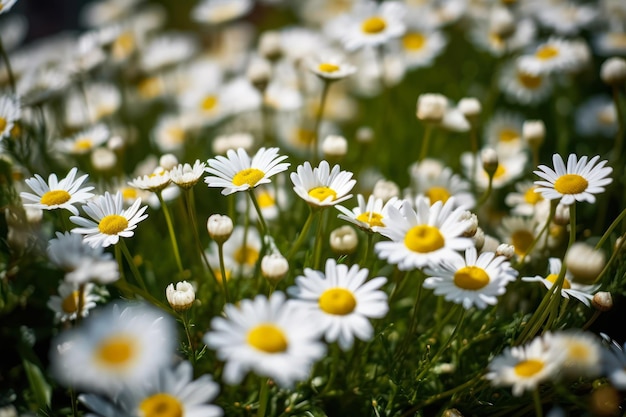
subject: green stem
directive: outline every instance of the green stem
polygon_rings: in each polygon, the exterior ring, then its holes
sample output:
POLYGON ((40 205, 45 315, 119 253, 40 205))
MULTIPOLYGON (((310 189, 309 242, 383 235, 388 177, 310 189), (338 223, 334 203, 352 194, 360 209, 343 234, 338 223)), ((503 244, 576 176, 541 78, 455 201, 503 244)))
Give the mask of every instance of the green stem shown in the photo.
POLYGON ((114 285, 123 293, 126 294, 138 295, 144 299, 150 302, 154 305, 160 308, 166 312, 171 313, 171 307, 160 301, 153 296, 145 290, 122 280, 117 280, 114 285))
POLYGON ((307 235, 317 211, 310 209, 309 214, 294 245, 291 248, 287 255, 287 260, 290 261, 296 253, 304 241, 307 235))
POLYGON ((317 161, 319 161, 318 146, 319 141, 321 121, 323 116, 324 109, 329 89, 330 89, 331 81, 324 80, 322 90, 320 102, 315 121, 314 130, 314 134, 312 144, 312 164, 317 164, 317 161))
POLYGON ((621 101, 619 97, 619 87, 613 87, 613 99, 615 106, 617 115, 618 125, 618 129, 611 154, 611 160, 615 161, 619 161, 622 157, 622 153, 624 137, 624 115, 623 109, 621 105, 621 101))
POLYGON ((267 407, 269 400, 269 380, 265 381, 262 381, 259 393, 259 408, 257 413, 257 417, 264 417, 266 413, 267 407))
POLYGON ((325 220, 324 212, 322 212, 319 217, 314 247, 313 260, 313 269, 319 269, 320 265, 322 248, 323 238, 324 233, 323 232, 325 220))
POLYGON ((544 233, 546 233, 551 223, 556 211, 557 203, 555 199, 551 203, 551 207, 548 218, 544 226, 540 231, 536 237, 526 251, 520 260, 519 265, 523 265, 526 258, 528 254, 532 252, 532 251, 539 241, 544 233))
POLYGON ((188 214, 191 221, 191 226, 194 237, 198 251, 200 255, 201 259, 208 270, 210 275, 218 286, 219 288, 219 282, 207 258, 201 242, 200 237, 198 232, 197 219, 195 209, 194 197, 193 188, 185 189, 184 195, 188 214))
POLYGON ((622 239, 619 245, 617 245, 603 269, 599 274, 597 278, 594 281, 594 283, 600 281, 607 272, 612 265, 612 264, 620 253, 622 248, 624 244, 624 239, 622 239))
POLYGON ((367 242, 365 246, 364 250, 360 264, 361 265, 365 267, 367 265, 368 255, 372 252, 374 240, 373 238, 374 234, 375 233, 367 231, 369 232, 366 232, 367 238, 367 242))
POLYGON ((477 210, 487 201, 492 191, 493 187, 493 180, 494 174, 492 173, 493 174, 489 174, 488 184, 486 189, 482 196, 480 198, 477 203, 477 210))
POLYGON ((10 62, 10 60, 6 51, 3 44, 2 39, 0 39, 0 54, 6 66, 9 80, 9 83, 11 88, 12 94, 16 95, 16 84, 14 76, 10 62))
POLYGON ((540 396, 539 389, 537 386, 533 391, 533 400, 535 408, 535 416, 538 417, 543 417, 543 409, 540 396))
POLYGON ((223 250, 223 243, 218 243, 218 253, 220 266, 220 270, 222 278, 221 282, 224 292, 225 302, 230 304, 230 300, 228 288, 228 280, 226 274, 224 261, 223 250))
POLYGON ((140 286, 144 291, 148 292, 147 287, 140 272, 135 264, 133 259, 125 243, 124 239, 119 239, 118 244, 115 246, 120 246, 121 250, 125 257, 129 265, 135 279, 140 286))
POLYGON ((444 398, 449 397, 463 390, 472 386, 476 381, 482 377, 482 374, 480 374, 460 385, 451 389, 437 394, 430 397, 426 400, 419 404, 413 407, 402 415, 402 417, 406 417, 413 416, 415 412, 422 409, 427 406, 444 398))
POLYGON ((183 268, 181 260, 178 246, 169 209, 166 203, 163 198, 160 190, 155 192, 163 210, 172 246, 174 253, 175 258, 179 272, 183 273, 183 268))
POLYGON ((268 228, 263 216, 261 209, 255 194, 253 188, 248 189, 248 193, 257 213, 260 225, 261 225, 261 232, 263 236, 267 235, 268 233, 268 228))
POLYGON ((430 123, 426 123, 425 128, 424 135, 422 141, 421 148, 418 160, 418 162, 420 162, 426 157, 428 150, 430 141, 432 134, 433 128, 433 124, 430 123))
POLYGON ((598 242, 595 247, 596 250, 600 249, 604 244, 609 237, 610 235, 617 226, 623 221, 626 216, 626 210, 625 208, 615 220, 614 220, 598 242))
POLYGON ((195 365, 196 359, 195 349, 192 340, 191 334, 189 328, 190 327, 188 317, 188 310, 184 310, 180 315, 187 338, 189 346, 189 359, 192 365, 195 365))

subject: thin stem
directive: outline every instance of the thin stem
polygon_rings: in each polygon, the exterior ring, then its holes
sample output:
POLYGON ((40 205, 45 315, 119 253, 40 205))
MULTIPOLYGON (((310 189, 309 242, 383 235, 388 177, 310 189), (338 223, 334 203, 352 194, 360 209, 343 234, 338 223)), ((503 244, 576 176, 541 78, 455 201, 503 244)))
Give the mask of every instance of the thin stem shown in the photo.
POLYGON ((135 264, 133 259, 125 243, 124 239, 119 239, 118 244, 115 246, 120 246, 122 252, 126 258, 127 262, 129 265, 135 279, 140 286, 144 291, 148 292, 148 290, 144 280, 136 265, 135 264))
POLYGON ((313 268, 318 269, 320 265, 322 248, 323 238, 324 233, 323 232, 324 227, 325 219, 324 213, 322 212, 319 217, 316 235, 315 239, 313 259, 313 268))
POLYGON ((367 238, 366 237, 367 242, 365 246, 360 265, 365 266, 367 265, 368 255, 372 252, 374 240, 373 237, 374 233, 372 232, 366 232, 367 238))
POLYGON ((258 218, 261 226, 261 231, 262 235, 266 235, 269 233, 267 225, 265 221, 259 204, 255 194, 253 188, 248 189, 248 193, 257 213, 258 218))
POLYGON ((537 386, 533 391, 533 400, 535 408, 535 416, 538 417, 543 417, 543 409, 540 396, 539 389, 537 386))
POLYGON ((7 72, 12 93, 15 95, 16 93, 16 84, 15 79, 10 62, 10 60, 6 51, 3 44, 2 39, 0 39, 0 54, 6 66, 7 70, 7 72))
POLYGON ((610 268, 617 257, 619 255, 624 244, 624 240, 623 238, 614 250, 606 264, 603 269, 599 274, 594 281, 594 283, 600 281, 610 268))
POLYGON ((190 326, 188 318, 188 310, 184 310, 180 315, 187 338, 189 347, 189 358, 192 365, 195 365, 196 355, 194 346, 192 340, 191 334, 189 328, 190 326))
POLYGON ((426 123, 424 134, 422 141, 421 148, 418 160, 418 162, 420 162, 426 157, 428 150, 430 141, 432 134, 433 128, 433 124, 429 123, 426 123))
POLYGON ((402 417, 406 417, 413 416, 415 412, 422 409, 428 405, 438 401, 442 399, 453 395, 473 385, 476 381, 482 377, 482 374, 480 374, 460 385, 451 389, 432 396, 425 401, 413 407, 402 415, 402 417))
POLYGON ((228 288, 228 280, 226 275, 224 259, 223 252, 223 243, 218 243, 218 253, 220 266, 220 270, 222 279, 221 281, 224 292, 225 302, 230 304, 230 300, 228 288))
POLYGON ((188 215, 191 221, 191 226, 194 237, 195 242, 202 261, 203 261, 211 276, 218 286, 220 285, 211 266, 207 258, 201 242, 200 237, 198 232, 197 219, 195 209, 193 188, 189 188, 184 190, 184 194, 188 215))
POLYGON ((295 243, 291 248, 287 255, 287 260, 290 261, 296 253, 304 241, 307 235, 317 211, 310 209, 309 214, 295 243))
POLYGON ((312 160, 315 165, 319 159, 318 150, 319 146, 318 145, 319 141, 321 121, 322 119, 325 105, 329 89, 332 81, 324 80, 322 90, 320 102, 315 121, 314 130, 314 134, 312 144, 312 160))
POLYGON ((175 259, 180 273, 184 272, 181 260, 178 246, 169 209, 163 198, 160 190, 155 192, 163 210, 171 242, 172 247, 174 252, 175 259))
POLYGON ((623 221, 626 216, 626 210, 625 208, 615 220, 614 220, 598 242, 595 247, 596 250, 600 249, 604 244, 609 237, 610 235, 617 226, 623 221))
POLYGON ((547 220, 544 226, 540 231, 537 236, 525 252, 518 264, 523 265, 526 258, 529 253, 531 253, 534 248, 541 238, 542 235, 547 232, 548 228, 551 223, 555 213, 557 205, 556 201, 551 202, 551 209, 547 220))
POLYGON ((623 109, 621 105, 621 101, 619 97, 619 88, 615 86, 612 90, 613 90, 613 99, 615 106, 617 115, 618 125, 618 129, 611 154, 611 159, 614 161, 619 161, 622 157, 622 153, 624 137, 624 118, 623 109))
POLYGON ((269 401, 269 381, 262 381, 261 384, 259 394, 259 408, 257 412, 257 417, 264 417, 266 413, 267 406, 269 401))

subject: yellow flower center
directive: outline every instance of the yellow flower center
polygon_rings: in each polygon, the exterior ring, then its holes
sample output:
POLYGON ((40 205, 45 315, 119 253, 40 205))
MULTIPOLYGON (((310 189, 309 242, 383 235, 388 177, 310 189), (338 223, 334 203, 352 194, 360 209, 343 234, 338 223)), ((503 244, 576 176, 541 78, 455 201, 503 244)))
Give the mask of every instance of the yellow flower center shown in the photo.
POLYGON ((583 177, 577 174, 566 174, 561 176, 555 181, 554 185, 554 189, 558 192, 562 194, 578 194, 583 192, 587 189, 588 185, 588 181, 583 177))
POLYGON ((318 302, 321 310, 327 313, 335 315, 346 315, 353 312, 357 304, 356 300, 352 292, 344 288, 330 288, 332 289, 325 290, 320 297, 318 302))
POLYGON ((100 220, 98 227, 99 231, 104 234, 111 235, 115 235, 125 230, 128 226, 128 220, 123 216, 115 214, 111 214, 104 217, 100 220))
POLYGON ((52 190, 47 192, 41 197, 40 202, 42 204, 49 206, 59 205, 65 203, 71 199, 71 195, 67 191, 63 190, 52 190))
POLYGON ((93 142, 88 138, 82 138, 77 140, 76 140, 73 147, 76 152, 80 152, 90 150, 92 147, 93 142))
POLYGON ((172 126, 165 129, 165 134, 170 138, 168 138, 172 143, 176 143, 179 144, 184 142, 185 136, 185 131, 181 128, 177 126, 172 126))
POLYGON ((138 194, 136 189, 131 187, 124 187, 121 191, 123 199, 128 200, 133 200, 137 198, 138 194))
POLYGON ((140 413, 142 417, 182 417, 185 415, 183 406, 177 398, 167 393, 158 393, 143 399, 139 405, 140 413))
POLYGON ((512 245, 514 246, 514 251, 518 256, 522 256, 526 254, 530 247, 534 239, 534 235, 530 231, 524 230, 518 230, 513 232, 511 236, 512 245))
POLYGON ((328 63, 321 63, 320 65, 319 63, 318 70, 320 71, 330 73, 338 71, 340 68, 339 66, 334 64, 328 63))
POLYGON ((337 196, 336 192, 332 189, 328 187, 324 186, 319 186, 321 187, 316 187, 312 189, 308 192, 309 196, 313 197, 321 202, 325 200, 329 197, 331 197, 330 200, 331 201, 335 200, 337 196))
POLYGON ((261 208, 266 208, 271 207, 275 205, 275 200, 270 193, 266 192, 262 192, 257 196, 257 200, 261 208))
POLYGON ((7 120, 4 118, 0 116, 0 132, 3 132, 8 124, 7 120))
MULTIPOLYGON (((559 275, 555 274, 550 274, 546 277, 546 281, 547 280, 553 284, 554 284, 559 275)), ((568 279, 567 278, 563 278, 563 282, 562 289, 570 289, 571 287, 571 285, 568 279)))
POLYGON ((535 56, 540 59, 543 60, 549 60, 559 55, 559 50, 555 47, 551 45, 544 45, 536 51, 535 56))
POLYGON ((575 341, 570 341, 568 348, 568 354, 569 358, 575 361, 583 361, 590 357, 591 353, 588 345, 575 341))
POLYGON ((498 164, 498 166, 493 176, 494 179, 499 178, 505 175, 506 174, 506 170, 502 164, 498 164))
POLYGON ((372 212, 364 212, 356 217, 356 220, 368 224, 370 228, 376 226, 380 227, 384 227, 385 226, 382 221, 383 217, 381 214, 372 212))
POLYGON ((426 37, 421 33, 415 32, 405 34, 402 38, 402 42, 403 46, 406 50, 413 51, 417 51, 421 50, 424 46, 426 42, 426 37))
POLYGON ((209 111, 214 110, 218 103, 218 99, 215 95, 210 95, 208 96, 202 100, 201 105, 202 110, 207 111, 209 111))
POLYGON ((139 95, 144 98, 148 99, 156 97, 162 92, 162 85, 160 81, 157 77, 149 77, 144 79, 139 83, 138 88, 139 95))
POLYGON ((504 47, 505 45, 505 41, 502 36, 501 37, 498 33, 490 32, 488 36, 488 38, 491 43, 494 47, 499 49, 504 47))
POLYGON ((268 353, 279 353, 287 350, 288 342, 284 332, 276 326, 272 324, 260 324, 249 331, 247 335, 247 340, 248 344, 261 351, 268 353))
POLYGON ((509 143, 518 140, 520 137, 519 132, 513 129, 507 128, 505 128, 499 131, 499 141, 502 142, 509 143))
POLYGON ((410 229, 405 236, 404 242, 406 247, 412 251, 420 253, 425 253, 432 252, 444 247, 445 240, 438 228, 427 225, 417 225, 410 229))
POLYGON ((61 304, 61 307, 64 312, 69 314, 74 313, 78 311, 79 297, 80 291, 76 290, 64 298, 61 304))
POLYGON ((257 168, 247 168, 240 171, 234 176, 232 181, 234 185, 239 186, 246 184, 253 188, 257 183, 260 180, 264 177, 265 173, 257 168))
POLYGON ((238 264, 245 265, 254 265, 258 259, 260 253, 255 249, 249 246, 242 246, 236 250, 233 256, 235 260, 238 264))
POLYGON ((540 372, 544 368, 544 364, 542 361, 534 359, 530 359, 521 362, 514 366, 514 371, 518 376, 525 377, 530 377, 540 372))
POLYGON ((541 194, 534 191, 537 187, 533 186, 532 185, 524 194, 524 200, 528 203, 534 205, 543 200, 543 198, 541 194))
POLYGON ((136 350, 135 340, 131 335, 123 334, 119 334, 108 337, 99 343, 95 350, 96 359, 105 366, 122 367, 130 362, 136 355, 136 350))
POLYGON ((533 75, 522 72, 517 72, 517 78, 520 84, 525 88, 533 90, 538 88, 542 85, 543 81, 542 77, 539 75, 533 75))
POLYGON ((381 32, 385 30, 386 26, 387 26, 385 20, 377 16, 373 16, 363 21, 361 27, 363 32, 370 34, 376 34, 381 32))
POLYGON ((489 284, 490 278, 486 271, 479 267, 475 266, 467 266, 458 270, 454 275, 454 284, 458 287, 467 290, 478 290, 489 284))
POLYGON ((133 33, 129 31, 126 31, 116 38, 112 46, 112 54, 116 60, 123 59, 129 55, 133 51, 135 47, 135 39, 133 33))
POLYGON ((295 133, 295 138, 296 142, 302 145, 310 145, 313 141, 315 136, 315 132, 312 132, 314 131, 308 129, 298 128, 295 133))
MULTIPOLYGON (((14 124, 10 131, 11 136, 15 137, 19 137, 21 135, 22 131, 22 129, 19 123, 20 122, 14 122, 14 124)), ((1 131, 3 129, 1 128, 0 128, 1 131)), ((1 121, 0 123, 1 125, 1 121)))
POLYGON ((429 199, 431 205, 438 201, 445 203, 449 199, 451 195, 445 187, 440 187, 436 186, 432 187, 425 192, 425 194, 429 199))

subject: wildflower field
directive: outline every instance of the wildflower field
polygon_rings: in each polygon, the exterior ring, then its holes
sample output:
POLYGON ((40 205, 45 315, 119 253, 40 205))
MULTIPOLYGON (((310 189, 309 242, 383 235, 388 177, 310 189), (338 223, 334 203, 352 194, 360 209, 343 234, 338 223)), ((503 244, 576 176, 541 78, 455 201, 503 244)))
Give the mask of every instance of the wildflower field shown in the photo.
POLYGON ((372 0, 94 0, 81 3, 79 29, 34 39, 26 0, 0 1, 0 416, 96 417, 329 416, 622 416, 626 402, 625 299, 626 176, 624 144, 626 111, 626 3, 622 0, 372 0))

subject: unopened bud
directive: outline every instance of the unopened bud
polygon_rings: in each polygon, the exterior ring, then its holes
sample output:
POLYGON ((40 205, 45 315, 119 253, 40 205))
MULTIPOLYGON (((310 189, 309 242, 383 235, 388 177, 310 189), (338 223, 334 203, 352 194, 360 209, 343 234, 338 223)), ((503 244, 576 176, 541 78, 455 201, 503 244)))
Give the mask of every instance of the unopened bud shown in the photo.
POLYGON ((563 226, 567 226, 570 222, 570 215, 569 206, 559 203, 556 208, 554 216, 553 221, 556 225, 563 226))
POLYGON ((329 158, 336 159, 341 158, 347 154, 348 149, 348 145, 347 141, 343 136, 337 135, 328 135, 322 143, 322 150, 325 156, 329 158))
POLYGON ((356 140, 361 143, 369 143, 373 141, 374 139, 374 131, 371 127, 367 126, 362 126, 357 129, 355 136, 356 136, 356 140))
POLYGON ((575 242, 566 253, 564 261, 568 271, 571 273, 575 281, 585 284, 593 283, 603 269, 606 263, 605 255, 602 251, 594 249, 592 246, 582 242, 575 242))
POLYGON ((459 220, 469 220, 469 225, 465 230, 463 234, 464 237, 470 237, 474 236, 478 228, 478 220, 477 215, 469 211, 465 211, 465 212, 461 214, 459 220))
POLYGON ((248 79, 255 88, 261 92, 264 92, 267 87, 271 78, 272 69, 270 64, 267 60, 263 59, 254 59, 250 64, 247 70, 246 75, 248 79))
POLYGON ((496 152, 493 148, 486 148, 481 151, 481 157, 483 168, 490 178, 493 177, 497 170, 499 165, 498 156, 496 152))
POLYGON ((458 103, 457 107, 466 118, 471 122, 476 119, 480 115, 482 111, 482 107, 480 101, 475 98, 470 97, 466 98, 462 98, 458 103))
POLYGON ((228 240, 231 235, 233 231, 234 226, 231 218, 225 215, 217 214, 213 214, 208 218, 207 223, 207 229, 210 237, 214 240, 219 244, 221 244, 228 240))
POLYGON ((386 202, 393 197, 399 197, 400 193, 400 190, 398 186, 395 182, 382 179, 376 182, 373 189, 372 194, 375 198, 378 198, 386 202))
POLYGON ((169 284, 166 290, 166 297, 171 307, 178 312, 184 311, 190 308, 193 304, 195 300, 195 291, 192 285, 186 281, 177 282, 175 288, 173 283, 169 284))
POLYGON ((440 94, 423 94, 418 97, 416 117, 420 120, 427 122, 439 123, 443 118, 446 112, 448 105, 448 101, 446 97, 440 94))
POLYGON ((600 291, 593 295, 592 302, 592 306, 599 311, 605 312, 610 310, 613 306, 613 301, 611 292, 600 291))
POLYGON ((472 237, 473 242, 474 240, 474 245, 478 251, 482 251, 485 241, 485 234, 483 230, 479 227, 478 226, 473 236, 472 237))
POLYGON ((344 225, 332 231, 330 235, 330 245, 332 250, 336 253, 340 255, 345 255, 353 253, 356 249, 358 245, 358 237, 356 231, 351 227, 347 225, 344 225))
POLYGON ((603 82, 611 86, 620 86, 626 82, 626 59, 619 57, 612 57, 605 61, 602 65, 600 71, 600 76, 603 82))
POLYGON ((522 136, 524 140, 530 147, 534 149, 538 149, 544 141, 546 133, 545 125, 543 121, 539 120, 525 120, 522 126, 522 136))
POLYGON ((507 244, 500 244, 497 248, 495 254, 498 256, 502 256, 508 259, 512 259, 515 254, 515 249, 513 245, 507 244))
POLYGON ((117 160, 117 156, 111 149, 100 147, 93 150, 90 157, 93 167, 98 171, 107 171, 111 169, 116 166, 117 160))
POLYGON ((277 60, 281 57, 283 53, 280 33, 277 31, 267 31, 262 33, 259 41, 259 45, 258 49, 260 55, 269 60, 273 62, 277 60))
POLYGON ((179 164, 178 159, 174 154, 168 153, 163 155, 162 155, 159 160, 159 165, 166 170, 170 170, 179 164))
POLYGON ((266 255, 262 258, 261 265, 261 270, 263 277, 269 281, 273 285, 275 285, 283 279, 287 273, 289 269, 289 265, 287 259, 279 253, 273 253, 275 254, 266 255))

